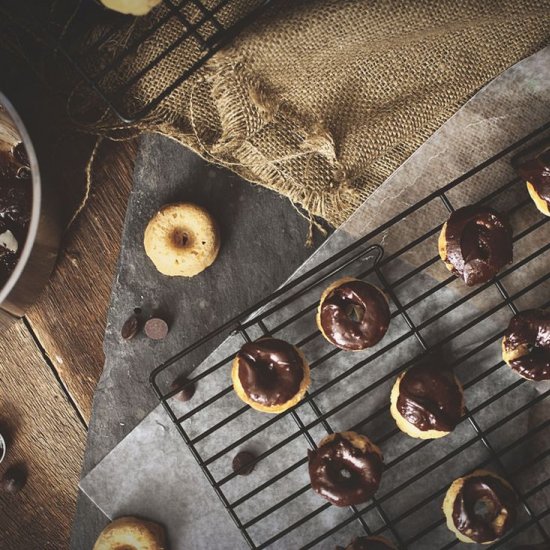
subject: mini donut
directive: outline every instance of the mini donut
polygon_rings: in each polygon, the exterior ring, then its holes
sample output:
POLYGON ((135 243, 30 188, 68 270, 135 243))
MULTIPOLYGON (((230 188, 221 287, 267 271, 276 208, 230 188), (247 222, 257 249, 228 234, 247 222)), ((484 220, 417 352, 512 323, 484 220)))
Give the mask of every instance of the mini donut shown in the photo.
POLYGON ((297 404, 303 397, 310 383, 310 372, 308 363, 300 350, 294 346, 282 340, 273 338, 262 338, 254 342, 246 343, 237 354, 232 365, 232 379, 234 388, 240 399, 258 411, 270 413, 280 413, 297 404))
POLYGON ((321 496, 336 506, 341 507, 358 504, 368 501, 375 493, 379 486, 384 468, 383 463, 383 457, 380 449, 365 436, 350 431, 331 434, 325 437, 319 444, 317 450, 308 450, 309 473, 312 489, 321 496))
POLYGON ((146 521, 130 516, 121 517, 111 522, 102 532, 99 536, 92 550, 167 550, 165 532, 162 525, 150 521, 146 521))
POLYGON ((547 143, 537 148, 536 152, 525 160, 515 165, 517 171, 519 175, 526 183, 529 194, 540 212, 547 216, 550 216, 550 143, 547 143))
POLYGON ((161 3, 162 0, 100 0, 104 6, 120 13, 141 16, 145 15, 151 11, 156 6, 161 3))
POLYGON ((519 313, 512 318, 502 340, 502 353, 504 361, 516 372, 521 376, 532 381, 550 380, 550 312, 539 309, 531 309, 519 313))
POLYGON ((163 206, 150 221, 145 231, 144 238, 144 245, 146 254, 152 261, 159 272, 165 275, 191 277, 196 275, 211 265, 216 258, 220 247, 219 231, 215 222, 206 210, 199 206, 189 203, 178 203, 163 206))
POLYGON ((375 286, 364 281, 348 277, 333 282, 323 293, 317 310, 316 321, 319 329, 323 336, 332 344, 344 350, 359 351, 376 345, 384 336, 388 329, 391 316, 387 298, 383 292, 375 286))
POLYGON ((432 439, 443 437, 453 431, 463 415, 464 409, 464 403, 462 386, 454 374, 447 368, 426 363, 414 366, 398 377, 391 391, 391 401, 390 412, 400 430, 415 438, 432 439))
POLYGON ((488 544, 494 542, 503 536, 510 528, 514 522, 516 517, 517 498, 509 483, 494 473, 483 470, 476 470, 471 474, 455 480, 451 485, 446 494, 443 505, 443 510, 447 520, 447 526, 457 537, 461 542, 488 544))
POLYGON ((383 537, 373 536, 367 537, 358 537, 353 540, 348 546, 346 546, 345 550, 395 550, 395 546, 393 544, 383 537))
POLYGON ((513 250, 512 230, 505 217, 492 209, 484 206, 468 206, 454 211, 443 226, 438 242, 439 255, 448 269, 470 286, 484 283, 492 279, 503 267, 512 262, 513 250))

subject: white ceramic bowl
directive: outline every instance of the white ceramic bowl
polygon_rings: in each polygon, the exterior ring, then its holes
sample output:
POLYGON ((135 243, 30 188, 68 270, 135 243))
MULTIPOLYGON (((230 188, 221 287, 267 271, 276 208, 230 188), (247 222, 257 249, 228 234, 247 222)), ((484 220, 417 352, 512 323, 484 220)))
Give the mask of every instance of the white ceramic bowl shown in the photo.
POLYGON ((32 209, 27 236, 18 263, 8 279, 0 291, 0 331, 4 330, 16 319, 22 317, 27 309, 36 299, 48 280, 56 260, 60 236, 60 230, 54 210, 54 202, 48 191, 42 184, 36 151, 24 124, 10 101, 0 92, 0 140, 11 147, 20 142, 24 144, 30 163, 32 182, 32 209))

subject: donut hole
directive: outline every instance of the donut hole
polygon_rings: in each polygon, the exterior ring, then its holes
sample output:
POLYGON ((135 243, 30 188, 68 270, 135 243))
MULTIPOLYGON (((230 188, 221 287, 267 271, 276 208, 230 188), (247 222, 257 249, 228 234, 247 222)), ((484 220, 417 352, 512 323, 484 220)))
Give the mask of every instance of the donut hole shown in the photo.
POLYGON ((189 234, 185 231, 181 229, 175 229, 170 236, 171 241, 176 247, 181 248, 185 247, 189 241, 189 234))
POLYGON ((350 480, 352 477, 352 475, 350 471, 346 469, 342 468, 339 473, 342 478, 345 479, 350 480))
POLYGON ((357 476, 355 472, 351 469, 347 465, 340 462, 332 462, 329 467, 327 472, 330 478, 335 485, 345 487, 352 487, 356 484, 357 480, 357 476))
POLYGON ((365 313, 365 309, 361 305, 354 303, 349 303, 344 306, 344 312, 347 318, 353 322, 359 323, 363 320, 365 313))
POLYGON ((490 522, 498 515, 495 504, 492 500, 486 497, 482 497, 474 502, 473 513, 478 519, 483 522, 490 522))

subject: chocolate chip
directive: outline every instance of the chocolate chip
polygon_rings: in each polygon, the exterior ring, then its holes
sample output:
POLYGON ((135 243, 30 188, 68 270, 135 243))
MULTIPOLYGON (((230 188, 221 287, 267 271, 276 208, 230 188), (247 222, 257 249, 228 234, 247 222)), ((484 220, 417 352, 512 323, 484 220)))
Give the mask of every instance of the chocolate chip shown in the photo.
POLYGON ((168 333, 168 327, 167 323, 163 319, 157 318, 150 318, 145 324, 145 332, 148 337, 154 340, 161 340, 165 338, 168 333))
POLYGON ((20 491, 24 486, 27 480, 27 475, 26 471, 23 467, 19 466, 14 466, 6 471, 0 482, 0 487, 2 491, 7 493, 14 494, 20 491))
POLYGON ((174 391, 180 389, 182 389, 173 397, 183 402, 187 402, 192 398, 195 393, 196 387, 194 383, 189 383, 188 379, 183 375, 181 375, 174 380, 171 385, 171 390, 174 391))
POLYGON ((138 330, 139 326, 138 317, 133 313, 124 323, 121 330, 121 335, 123 339, 128 340, 132 339, 136 334, 138 330))
POLYGON ((28 167, 30 166, 30 164, 26 150, 24 145, 21 141, 13 147, 12 152, 13 157, 21 164, 28 167))
POLYGON ((255 459, 255 455, 247 451, 241 451, 233 458, 232 465, 234 472, 240 475, 249 475, 253 471, 255 467, 255 463, 251 462, 255 459))

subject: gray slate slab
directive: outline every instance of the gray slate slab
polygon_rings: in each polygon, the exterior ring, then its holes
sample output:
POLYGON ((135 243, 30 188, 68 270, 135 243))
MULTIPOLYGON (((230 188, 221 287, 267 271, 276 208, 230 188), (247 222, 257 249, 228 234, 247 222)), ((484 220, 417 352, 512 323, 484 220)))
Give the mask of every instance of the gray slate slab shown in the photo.
MULTIPOLYGON (((283 282, 325 239, 316 231, 313 247, 304 246, 309 224, 287 199, 271 191, 244 181, 228 171, 214 166, 170 139, 152 133, 142 137, 134 175, 134 188, 129 201, 118 266, 109 309, 104 347, 106 359, 103 373, 96 390, 82 474, 86 474, 158 404, 148 382, 149 373, 158 364, 256 302, 283 282), (142 238, 147 222, 162 204, 183 200, 195 202, 207 208, 220 224, 222 247, 217 261, 206 271, 192 279, 166 277, 157 272, 143 251, 142 238), (172 333, 163 342, 152 342, 142 335, 129 342, 122 341, 119 328, 135 307, 141 307, 144 315, 159 314, 169 321, 172 333)), ((107 520, 84 495, 80 493, 70 547, 80 550, 90 549, 107 520)), ((214 340, 209 347, 204 347, 185 365, 190 371, 217 345, 214 340)))

